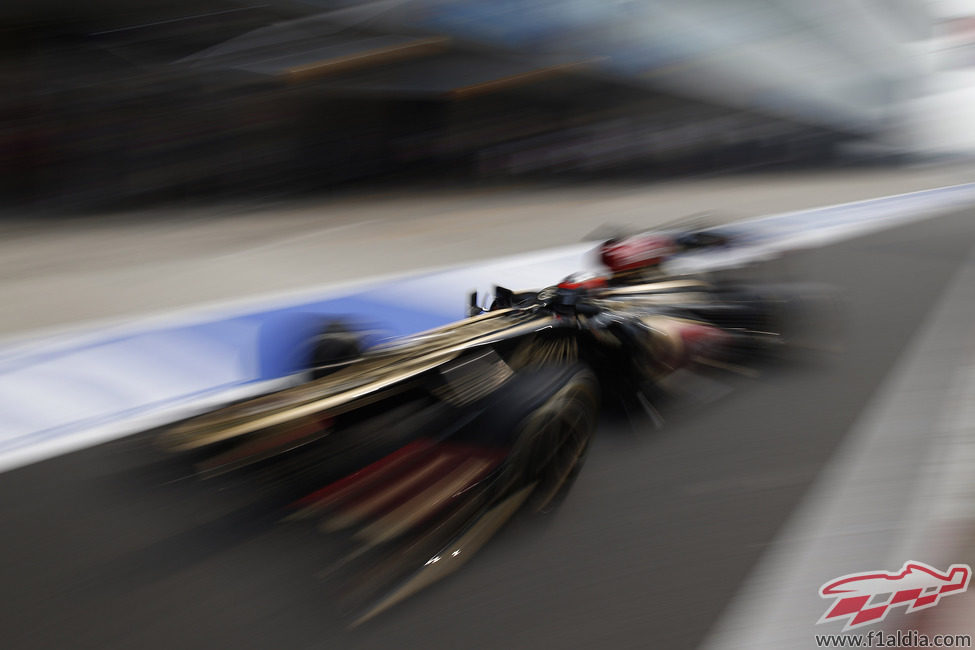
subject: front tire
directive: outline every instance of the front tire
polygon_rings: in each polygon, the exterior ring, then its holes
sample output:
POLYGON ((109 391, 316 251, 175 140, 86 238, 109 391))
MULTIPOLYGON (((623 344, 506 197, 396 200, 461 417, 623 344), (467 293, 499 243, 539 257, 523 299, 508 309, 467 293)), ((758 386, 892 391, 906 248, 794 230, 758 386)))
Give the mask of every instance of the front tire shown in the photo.
POLYGON ((547 512, 553 510, 567 493, 582 466, 595 430, 599 399, 599 385, 593 372, 581 363, 555 369, 540 369, 544 373, 555 371, 556 376, 549 378, 551 393, 541 404, 533 408, 519 424, 513 447, 508 462, 513 471, 519 474, 517 486, 536 484, 526 505, 536 512, 547 512))

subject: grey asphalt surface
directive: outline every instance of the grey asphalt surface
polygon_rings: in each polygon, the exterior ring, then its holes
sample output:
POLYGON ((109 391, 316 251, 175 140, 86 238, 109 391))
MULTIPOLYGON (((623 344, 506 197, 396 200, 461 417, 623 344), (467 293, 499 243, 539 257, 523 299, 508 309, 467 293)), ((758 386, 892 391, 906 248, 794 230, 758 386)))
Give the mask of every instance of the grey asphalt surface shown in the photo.
POLYGON ((488 184, 471 187, 376 189, 321 196, 198 206, 161 206, 127 213, 43 217, 0 213, 0 302, 17 308, 0 310, 0 339, 32 337, 79 326, 102 326, 136 317, 171 315, 177 310, 257 300, 259 304, 284 293, 312 291, 387 274, 399 275, 446 265, 458 265, 584 241, 594 230, 608 226, 650 228, 705 211, 709 224, 968 182, 974 177, 972 164, 922 168, 858 168, 738 174, 650 183, 559 182, 546 185, 488 184))
POLYGON ((320 571, 330 563, 330 548, 307 527, 282 525, 243 507, 248 489, 218 491, 192 481, 168 482, 139 438, 116 442, 0 475, 0 646, 7 648, 433 648, 646 647, 691 648, 697 646, 869 399, 975 242, 975 215, 968 211, 793 255, 768 265, 774 275, 832 283, 845 291, 848 302, 845 352, 790 367, 769 368, 758 380, 736 381, 736 391, 719 401, 672 415, 661 431, 608 420, 602 427, 577 483, 558 512, 545 519, 519 518, 460 572, 358 630, 349 630, 320 571))

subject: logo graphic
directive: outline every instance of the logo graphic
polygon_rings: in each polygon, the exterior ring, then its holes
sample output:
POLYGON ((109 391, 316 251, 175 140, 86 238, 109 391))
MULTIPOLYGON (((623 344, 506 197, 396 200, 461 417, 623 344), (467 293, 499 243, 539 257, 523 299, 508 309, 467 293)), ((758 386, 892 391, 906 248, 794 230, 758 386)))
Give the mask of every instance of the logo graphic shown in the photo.
POLYGON ((823 599, 836 599, 816 624, 847 618, 843 631, 882 621, 892 607, 906 605, 908 613, 935 606, 943 596, 963 593, 967 590, 971 576, 971 566, 964 564, 952 564, 945 573, 921 562, 911 561, 905 563, 899 572, 874 571, 844 575, 829 581, 820 587, 819 594, 823 599))

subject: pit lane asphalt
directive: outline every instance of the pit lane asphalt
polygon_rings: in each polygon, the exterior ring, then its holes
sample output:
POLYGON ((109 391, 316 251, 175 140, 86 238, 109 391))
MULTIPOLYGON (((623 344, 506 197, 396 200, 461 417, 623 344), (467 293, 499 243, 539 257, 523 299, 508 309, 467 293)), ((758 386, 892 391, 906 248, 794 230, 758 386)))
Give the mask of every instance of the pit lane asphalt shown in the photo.
POLYGON ((967 211, 806 252, 772 263, 769 270, 795 278, 828 282, 843 288, 849 301, 845 353, 796 368, 771 369, 757 380, 738 382, 733 394, 690 413, 675 414, 661 431, 609 421, 602 426, 579 479, 560 510, 548 519, 519 518, 460 572, 358 630, 349 631, 319 572, 330 564, 329 546, 306 527, 277 525, 243 507, 241 491, 218 491, 190 482, 169 483, 150 465, 139 439, 116 442, 0 475, 0 646, 7 648, 325 648, 694 647, 699 643, 864 406, 975 241, 975 214, 967 211))

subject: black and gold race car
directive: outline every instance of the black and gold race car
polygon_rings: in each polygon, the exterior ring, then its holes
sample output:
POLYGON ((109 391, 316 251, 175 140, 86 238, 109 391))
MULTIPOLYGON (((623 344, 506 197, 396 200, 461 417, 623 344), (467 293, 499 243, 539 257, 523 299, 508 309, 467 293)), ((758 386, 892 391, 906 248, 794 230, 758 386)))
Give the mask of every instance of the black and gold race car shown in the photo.
POLYGON ((659 245, 629 246, 622 276, 575 275, 545 289, 519 292, 497 287, 489 308, 479 309, 473 296, 470 317, 452 324, 364 350, 354 331, 333 327, 321 334, 309 359, 310 379, 301 385, 238 403, 178 423, 161 432, 157 442, 204 478, 244 480, 274 494, 286 511, 286 520, 311 522, 343 543, 350 581, 343 590, 361 622, 459 568, 517 511, 545 512, 557 505, 583 463, 603 403, 660 423, 660 404, 687 387, 689 378, 748 371, 756 360, 784 347, 805 317, 809 299, 799 287, 731 284, 648 272, 642 281, 634 276, 634 251, 647 250, 656 264, 659 245))

